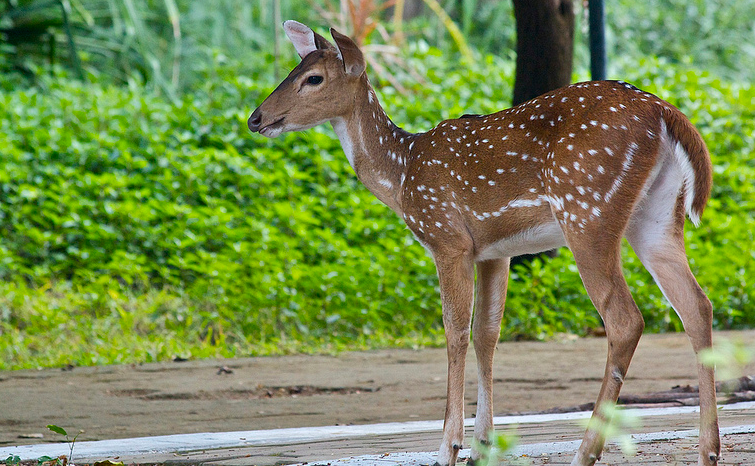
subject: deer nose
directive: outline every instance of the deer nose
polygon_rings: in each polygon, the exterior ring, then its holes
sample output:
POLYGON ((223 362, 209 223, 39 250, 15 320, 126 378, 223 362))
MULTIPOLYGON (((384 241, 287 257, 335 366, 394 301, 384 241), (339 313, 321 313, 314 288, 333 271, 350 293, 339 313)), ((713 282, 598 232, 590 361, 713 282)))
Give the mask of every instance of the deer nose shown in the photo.
POLYGON ((255 132, 259 132, 262 119, 260 114, 259 109, 256 109, 248 119, 248 127, 250 131, 255 132))

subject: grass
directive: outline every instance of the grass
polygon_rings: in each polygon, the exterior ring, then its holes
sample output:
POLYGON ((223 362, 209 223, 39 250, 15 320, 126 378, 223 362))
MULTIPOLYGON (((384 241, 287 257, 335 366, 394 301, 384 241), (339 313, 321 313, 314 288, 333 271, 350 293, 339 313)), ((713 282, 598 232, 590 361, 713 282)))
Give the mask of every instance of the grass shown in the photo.
POLYGON ((0 310, 7 316, 12 309, 13 321, 4 320, 0 325, 0 370, 29 368, 81 366, 156 362, 177 359, 229 358, 256 355, 335 352, 346 350, 363 350, 391 346, 402 347, 435 346, 443 343, 443 333, 439 330, 420 335, 393 335, 388 332, 380 332, 350 341, 319 339, 275 339, 267 342, 253 341, 219 326, 213 327, 204 316, 213 312, 214 304, 198 302, 178 290, 166 288, 138 293, 123 294, 113 291, 106 296, 100 296, 90 291, 74 290, 70 283, 62 282, 50 286, 34 287, 9 283, 0 284, 0 310))
MULTIPOLYGON (((179 77, 189 87, 165 92, 128 74, 126 87, 95 71, 96 56, 85 57, 90 83, 68 79, 60 70, 28 87, 15 75, 0 76, 0 193, 0 369, 161 361, 176 358, 205 358, 443 344, 437 283, 432 262, 397 217, 356 182, 331 129, 323 127, 269 141, 249 135, 244 125, 247 115, 275 85, 273 69, 284 71, 295 64, 292 51, 278 57, 252 50, 231 54, 240 44, 216 35, 222 16, 233 10, 233 1, 226 0, 215 18, 197 9, 182 18, 182 48, 198 53, 184 55, 179 77), (204 30, 215 31, 202 46, 198 34, 204 30)), ((719 76, 739 76, 738 72, 702 71, 690 57, 642 58, 643 50, 628 49, 612 61, 612 76, 624 78, 680 107, 700 129, 711 150, 715 167, 713 196, 700 228, 686 231, 691 266, 714 303, 716 329, 755 326, 755 252, 755 207, 751 193, 755 147, 755 90, 750 81, 719 76)), ((473 51, 476 59, 460 70, 449 50, 432 47, 419 19, 423 36, 404 47, 403 67, 392 70, 397 87, 368 69, 389 116, 410 131, 424 131, 443 118, 469 113, 487 113, 509 106, 514 65, 509 57, 473 51)), ((544 339, 561 332, 581 334, 600 321, 583 288, 568 250, 557 259, 512 273, 502 338, 544 339)), ((682 326, 635 256, 626 247, 624 271, 651 331, 680 331, 682 326)), ((484 22, 467 18, 462 24, 471 44, 482 47, 491 36, 475 36, 475 26, 484 22)), ((669 6, 669 15, 654 20, 681 22, 692 13, 669 6)), ((242 14, 261 26, 266 20, 252 6, 242 14)), ((488 10, 491 19, 505 17, 507 9, 488 10)), ((694 32, 679 30, 679 42, 689 41, 694 32)), ((169 64, 175 56, 168 40, 164 53, 169 64)), ((728 33, 743 32, 735 17, 728 33)), ((660 27, 645 17, 641 28, 660 27)), ((578 63, 575 80, 587 77, 578 63)), ((629 6, 617 2, 613 14, 629 6)))

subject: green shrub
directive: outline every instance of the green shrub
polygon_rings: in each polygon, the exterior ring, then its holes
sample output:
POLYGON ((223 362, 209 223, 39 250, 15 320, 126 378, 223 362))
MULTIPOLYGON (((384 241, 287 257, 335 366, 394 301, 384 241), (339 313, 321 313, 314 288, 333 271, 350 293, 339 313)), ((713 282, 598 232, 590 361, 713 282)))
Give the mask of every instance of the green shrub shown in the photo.
MULTIPOLYGON (((103 84, 84 85, 63 79, 44 81, 44 88, 15 88, 0 95, 0 275, 0 368, 163 360, 178 355, 185 357, 231 356, 398 345, 439 344, 443 338, 434 265, 398 218, 357 182, 329 126, 270 140, 249 134, 244 120, 276 83, 262 74, 271 68, 272 57, 260 57, 259 74, 246 75, 233 66, 216 67, 197 89, 174 102, 156 96, 135 85, 124 89, 103 84)), ((627 78, 680 106, 700 128, 714 155, 716 187, 701 228, 687 231, 691 267, 714 302, 717 329, 755 325, 753 288, 747 278, 755 275, 753 249, 753 203, 750 184, 753 174, 753 89, 649 60, 627 69, 627 78)), ((489 112, 509 105, 513 64, 487 55, 462 73, 437 50, 419 44, 409 61, 425 80, 398 75, 410 93, 401 96, 390 86, 380 87, 381 100, 394 121, 413 131, 425 130, 444 117, 489 112)), ((600 322, 583 289, 570 254, 565 250, 558 259, 513 272, 503 333, 505 338, 545 338, 557 332, 580 333, 600 322)), ((634 255, 627 251, 626 276, 652 331, 679 329, 680 324, 634 255)))
POLYGON ((652 2, 622 0, 615 2, 606 2, 607 37, 612 60, 630 59, 635 62, 641 57, 659 56, 673 63, 691 67, 697 70, 705 70, 724 76, 732 80, 751 80, 751 71, 755 66, 755 33, 750 12, 755 8, 755 0, 743 0, 735 3, 724 0, 661 0, 652 2))

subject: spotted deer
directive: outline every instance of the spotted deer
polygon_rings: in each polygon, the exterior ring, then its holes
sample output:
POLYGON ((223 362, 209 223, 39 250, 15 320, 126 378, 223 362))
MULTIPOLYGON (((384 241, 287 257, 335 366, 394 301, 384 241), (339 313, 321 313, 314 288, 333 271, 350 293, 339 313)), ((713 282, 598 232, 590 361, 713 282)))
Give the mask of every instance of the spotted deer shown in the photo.
MULTIPOLYGON (((493 427, 492 364, 504 308, 510 257, 565 246, 571 248, 585 289, 604 322, 608 344, 607 364, 593 417, 602 417, 601 404, 616 401, 628 367, 645 324, 621 271, 620 241, 625 237, 680 317, 696 353, 711 346, 711 304, 687 265, 683 233, 686 215, 697 225, 710 193, 712 168, 706 145, 690 121, 673 105, 622 81, 583 82, 559 89, 509 109, 488 115, 468 115, 444 121, 428 132, 412 134, 396 126, 383 110, 368 79, 363 54, 350 38, 330 29, 335 45, 300 22, 286 21, 283 28, 302 60, 248 119, 248 129, 270 138, 330 122, 356 175, 369 190, 398 214, 434 259, 439 279, 448 358, 447 400, 443 435, 436 463, 445 466, 456 462, 464 434, 464 365, 471 333, 477 359, 478 393, 474 437, 484 443, 493 427)), ((699 465, 717 465, 720 449, 713 369, 698 363, 701 426, 699 465)), ((593 465, 600 457, 605 440, 599 431, 587 430, 572 465, 593 465)), ((473 450, 472 462, 480 456, 473 450)))

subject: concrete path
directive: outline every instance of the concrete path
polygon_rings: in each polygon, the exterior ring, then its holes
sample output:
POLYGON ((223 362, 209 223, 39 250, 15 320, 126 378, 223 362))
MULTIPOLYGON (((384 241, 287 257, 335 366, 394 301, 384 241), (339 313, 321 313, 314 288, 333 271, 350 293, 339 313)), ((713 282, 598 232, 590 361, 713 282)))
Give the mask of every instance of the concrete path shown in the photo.
MULTIPOLYGON (((247 465, 322 464, 344 458, 379 455, 356 460, 351 464, 422 464, 430 461, 440 442, 445 394, 445 349, 390 350, 322 355, 212 360, 121 366, 0 372, 0 462, 12 454, 31 459, 69 453, 66 444, 44 427, 48 424, 57 424, 74 433, 84 429, 73 451, 77 463, 110 458, 143 464, 168 463, 247 465)), ((595 401, 605 365, 606 341, 600 338, 564 339, 547 342, 508 342, 499 344, 494 371, 494 397, 497 426, 504 431, 515 425, 523 453, 534 464, 567 464, 584 429, 580 413, 547 417, 511 415, 595 401)), ((676 385, 696 384, 696 367, 689 343, 683 334, 644 335, 621 394, 639 394, 667 390, 676 385)), ((639 437, 641 456, 625 459, 614 446, 604 455, 605 464, 694 464, 696 408, 680 408, 674 411, 643 411, 642 426, 635 434, 652 434, 657 437, 639 437)), ((724 464, 755 464, 755 444, 750 426, 755 425, 755 407, 743 404, 725 407, 721 413, 724 436, 724 464)), ((467 415, 474 413, 476 386, 474 355, 471 350, 467 363, 467 415)), ((755 342, 755 331, 716 333, 715 340, 732 339, 755 342)), ((749 364, 744 373, 755 374, 755 364, 749 364)))
MULTIPOLYGON (((345 466, 383 465, 388 466, 433 464, 442 428, 442 421, 417 421, 356 426, 333 426, 220 433, 189 434, 75 443, 73 460, 81 464, 107 459, 122 461, 128 464, 186 464, 260 466, 287 464, 345 466)), ((670 408, 627 410, 639 418, 639 425, 631 435, 638 451, 637 456, 626 456, 616 444, 609 445, 603 459, 604 464, 631 465, 696 464, 697 411, 695 407, 670 408)), ((517 435, 520 443, 513 452, 525 464, 568 464, 579 442, 589 412, 563 414, 495 417, 496 430, 517 435)), ((721 465, 755 465, 755 401, 722 406, 720 411, 724 453, 721 465)), ((0 448, 0 459, 16 454, 24 460, 33 460, 42 456, 69 455, 69 445, 57 443, 0 448)), ((475 420, 467 418, 468 438, 475 420)), ((464 449, 461 455, 462 460, 468 456, 470 450, 464 449)))

